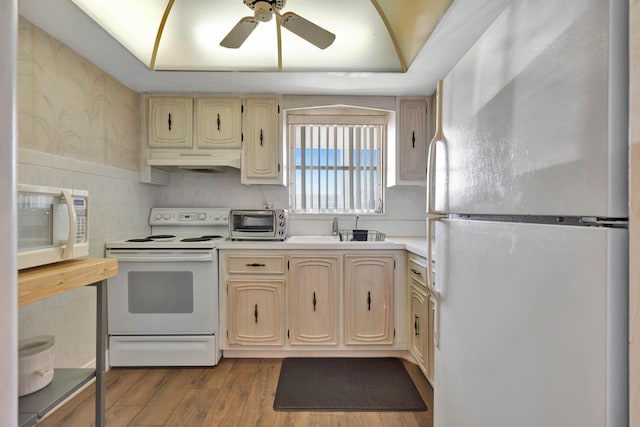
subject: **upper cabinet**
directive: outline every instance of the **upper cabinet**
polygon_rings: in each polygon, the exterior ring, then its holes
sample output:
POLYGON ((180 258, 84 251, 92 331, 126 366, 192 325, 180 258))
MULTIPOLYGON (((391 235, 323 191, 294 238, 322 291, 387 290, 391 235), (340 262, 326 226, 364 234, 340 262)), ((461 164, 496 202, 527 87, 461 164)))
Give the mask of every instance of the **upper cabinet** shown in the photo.
POLYGON ((282 150, 278 130, 278 121, 279 113, 277 98, 265 97, 258 98, 248 98, 244 100, 243 137, 241 180, 242 184, 282 184, 281 174, 282 150))
POLYGON ((387 156, 387 186, 391 187, 398 185, 426 186, 427 153, 428 145, 431 137, 432 121, 429 97, 420 98, 399 98, 396 105, 397 119, 392 123, 396 126, 390 129, 387 156))
POLYGON ((426 99, 404 99, 400 101, 400 123, 398 147, 399 147, 399 178, 402 180, 415 180, 422 181, 426 180, 427 146, 428 142, 427 135, 427 106, 426 99))
POLYGON ((199 148, 241 148, 241 102, 240 98, 234 97, 209 97, 205 98, 197 98, 195 105, 195 131, 196 143, 199 148))
POLYGON ((193 114, 193 99, 189 97, 161 97, 151 96, 148 100, 148 147, 173 148, 188 148, 192 147, 193 114))

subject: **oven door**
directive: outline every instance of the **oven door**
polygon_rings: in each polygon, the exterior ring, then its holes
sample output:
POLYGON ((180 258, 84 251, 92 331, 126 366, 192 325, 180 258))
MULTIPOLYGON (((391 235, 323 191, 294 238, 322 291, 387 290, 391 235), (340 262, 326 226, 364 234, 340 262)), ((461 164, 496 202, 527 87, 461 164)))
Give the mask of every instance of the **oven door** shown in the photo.
POLYGON ((106 256, 118 259, 119 274, 107 281, 108 305, 108 329, 110 335, 169 335, 176 334, 185 335, 214 334, 216 329, 218 308, 218 280, 217 253, 216 249, 192 250, 140 250, 110 249, 106 256))

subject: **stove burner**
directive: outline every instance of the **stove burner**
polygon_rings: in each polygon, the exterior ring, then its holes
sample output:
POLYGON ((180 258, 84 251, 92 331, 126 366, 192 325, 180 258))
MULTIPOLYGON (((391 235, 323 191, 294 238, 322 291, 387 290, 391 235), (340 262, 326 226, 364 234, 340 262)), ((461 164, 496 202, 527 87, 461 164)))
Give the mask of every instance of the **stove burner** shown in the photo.
POLYGON ((200 237, 202 238, 213 239, 222 238, 222 236, 220 235, 204 235, 200 237))
POLYGON ((182 242, 202 242, 212 240, 212 239, 205 236, 202 237, 186 238, 179 240, 182 242))
POLYGON ((144 238, 135 238, 127 240, 127 242, 149 242, 153 241, 153 239, 146 237, 144 238))
POLYGON ((151 235, 146 237, 149 239, 164 239, 173 238, 177 237, 174 235, 164 234, 159 234, 157 235, 151 235))

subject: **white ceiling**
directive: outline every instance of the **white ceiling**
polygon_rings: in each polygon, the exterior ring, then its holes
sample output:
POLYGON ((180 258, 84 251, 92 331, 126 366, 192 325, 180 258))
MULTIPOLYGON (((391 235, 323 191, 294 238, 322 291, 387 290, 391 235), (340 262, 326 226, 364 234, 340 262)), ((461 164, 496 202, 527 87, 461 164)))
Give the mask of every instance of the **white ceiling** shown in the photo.
POLYGON ((245 93, 352 95, 391 95, 395 96, 428 95, 434 92, 436 81, 444 77, 447 73, 511 0, 455 0, 409 69, 407 73, 293 72, 209 72, 151 71, 69 0, 19 0, 19 13, 34 24, 55 37, 134 90, 141 92, 188 92, 245 93))

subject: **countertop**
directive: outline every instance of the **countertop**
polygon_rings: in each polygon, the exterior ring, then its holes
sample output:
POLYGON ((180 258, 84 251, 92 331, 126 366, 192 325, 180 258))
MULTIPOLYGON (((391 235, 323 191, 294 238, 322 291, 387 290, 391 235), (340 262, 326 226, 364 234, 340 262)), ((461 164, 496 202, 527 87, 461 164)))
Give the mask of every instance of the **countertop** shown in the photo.
POLYGON ((20 306, 74 289, 95 283, 116 275, 118 271, 117 259, 108 258, 81 258, 37 267, 20 270, 18 274, 18 305, 20 306))
POLYGON ((426 257, 427 251, 425 237, 411 236, 387 236, 384 241, 348 242, 343 242, 327 240, 309 241, 302 242, 298 241, 289 241, 289 239, 282 241, 253 241, 247 240, 223 241, 216 243, 217 249, 276 250, 406 250, 419 256, 426 257))

